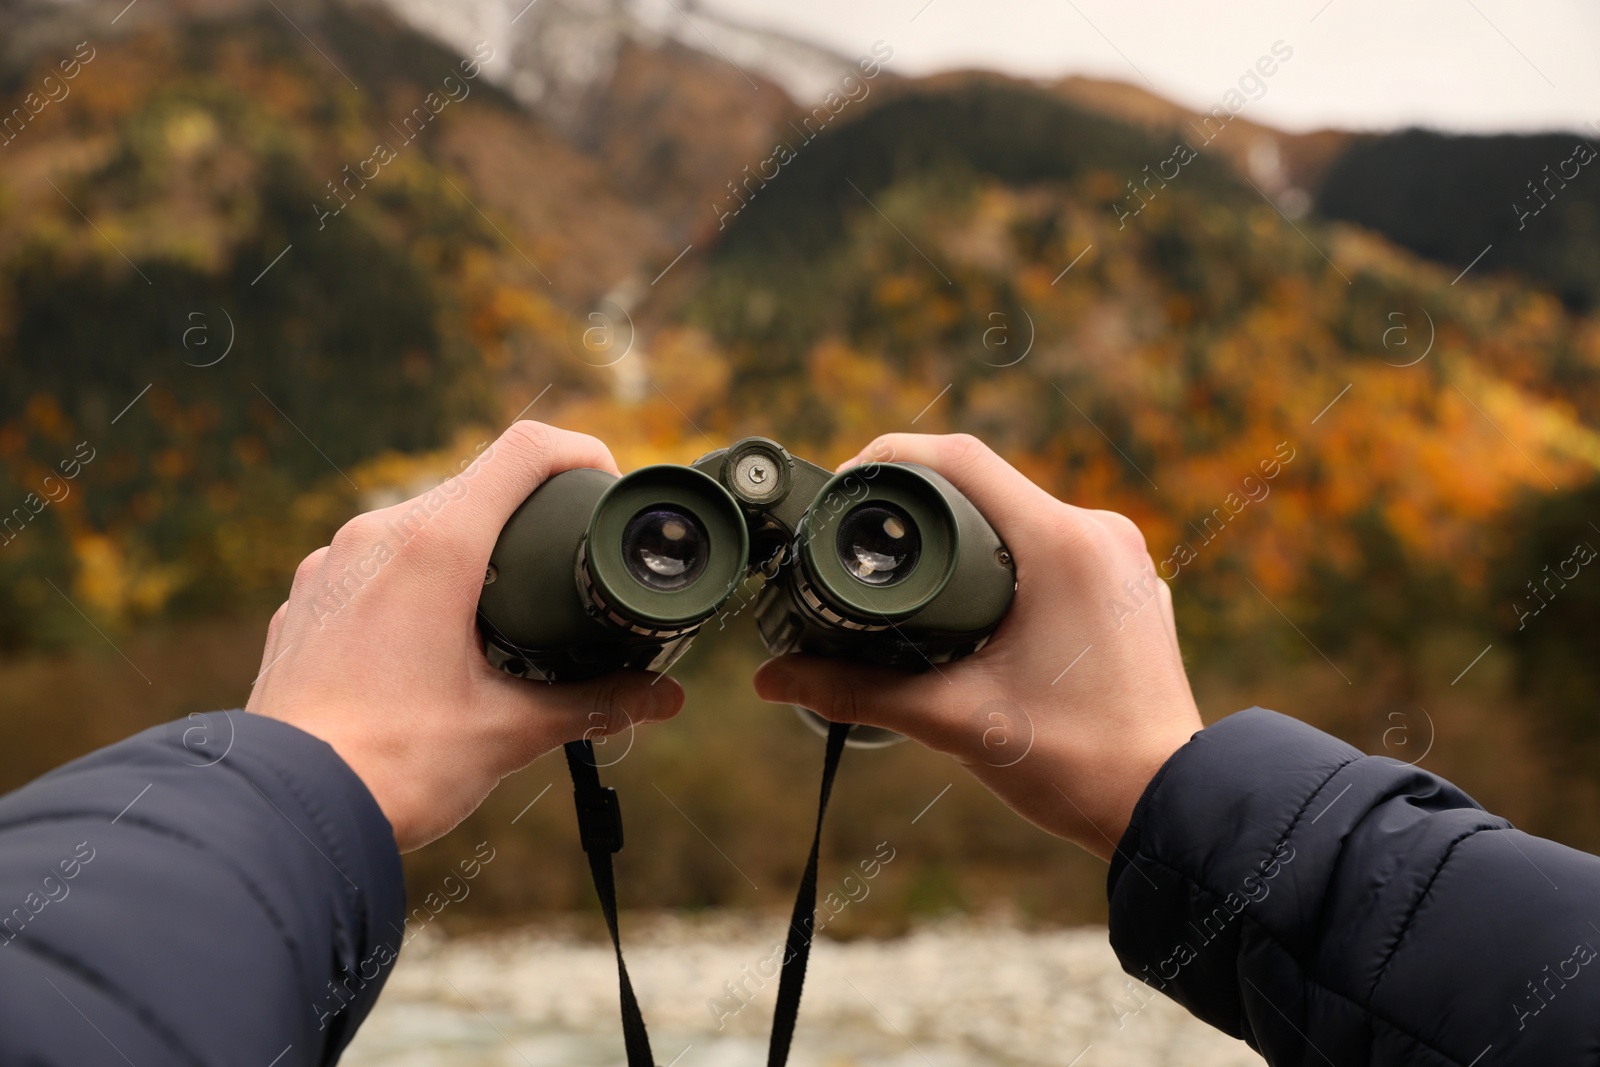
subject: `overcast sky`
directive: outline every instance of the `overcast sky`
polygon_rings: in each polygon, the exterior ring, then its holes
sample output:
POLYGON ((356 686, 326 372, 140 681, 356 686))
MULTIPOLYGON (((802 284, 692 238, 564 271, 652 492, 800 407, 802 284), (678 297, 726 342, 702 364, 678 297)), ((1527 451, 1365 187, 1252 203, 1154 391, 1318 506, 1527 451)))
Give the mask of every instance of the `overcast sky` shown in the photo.
POLYGON ((1028 0, 702 0, 700 5, 750 24, 780 29, 851 55, 863 54, 879 38, 896 48, 891 68, 907 75, 974 66, 1022 76, 1090 75, 1134 82, 1199 109, 1215 105, 1248 67, 1281 39, 1294 55, 1271 79, 1265 96, 1249 105, 1250 118, 1293 131, 1325 127, 1376 129, 1415 125, 1466 131, 1588 130, 1587 124, 1600 125, 1600 3, 1591 0, 1028 0))

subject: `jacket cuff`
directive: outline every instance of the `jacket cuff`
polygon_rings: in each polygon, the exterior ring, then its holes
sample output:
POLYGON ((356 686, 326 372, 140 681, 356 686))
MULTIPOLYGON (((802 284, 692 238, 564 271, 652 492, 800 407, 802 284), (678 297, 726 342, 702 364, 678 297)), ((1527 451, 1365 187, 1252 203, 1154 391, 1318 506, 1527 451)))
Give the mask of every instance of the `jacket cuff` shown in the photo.
MULTIPOLYGON (((1146 788, 1113 859, 1108 878, 1110 941, 1126 971, 1176 1000, 1205 1021, 1239 1038, 1245 1034, 1240 1005, 1238 958, 1243 926, 1248 922, 1278 930, 1290 940, 1312 927, 1299 910, 1316 902, 1319 877, 1325 886, 1329 856, 1296 861, 1295 830, 1303 821, 1319 819, 1341 789, 1325 789, 1343 767, 1363 757, 1357 749, 1294 719, 1258 707, 1225 718, 1201 731, 1169 759, 1146 788)), ((1351 800, 1352 815, 1361 808, 1351 800)))
MULTIPOLYGON (((372 1007, 404 941, 405 886, 400 856, 391 826, 367 786, 329 744, 288 723, 238 710, 203 713, 160 725, 56 769, 7 799, 14 819, 74 817, 99 828, 94 837, 108 857, 97 869, 118 869, 119 883, 106 882, 105 920, 114 928, 134 884, 157 885, 165 912, 181 909, 234 924, 225 933, 241 943, 218 948, 201 967, 173 967, 169 983, 149 983, 129 995, 147 998, 158 1015, 171 1003, 187 1002, 189 1012, 229 1019, 228 1005, 196 1003, 212 995, 213 971, 247 952, 264 983, 253 1012, 296 1047, 321 1049, 309 1062, 334 1063, 372 1007)), ((62 951, 89 961, 103 956, 94 946, 113 937, 110 930, 98 930, 84 905, 75 924, 58 927, 62 951)), ((139 928, 154 946, 162 940, 159 922, 139 928)), ((242 1041, 250 1027, 242 1018, 232 1021, 234 1037, 242 1041)))
MULTIPOLYGON (((327 859, 328 882, 338 903, 327 987, 315 991, 323 1002, 312 1007, 319 1026, 327 1029, 325 1049, 330 1063, 345 1048, 373 1006, 402 945, 406 902, 403 868, 393 829, 368 787, 328 743, 290 724, 245 711, 200 716, 211 720, 227 715, 235 729, 235 745, 227 756, 327 859)), ((210 733, 222 744, 228 725, 219 723, 210 733)))

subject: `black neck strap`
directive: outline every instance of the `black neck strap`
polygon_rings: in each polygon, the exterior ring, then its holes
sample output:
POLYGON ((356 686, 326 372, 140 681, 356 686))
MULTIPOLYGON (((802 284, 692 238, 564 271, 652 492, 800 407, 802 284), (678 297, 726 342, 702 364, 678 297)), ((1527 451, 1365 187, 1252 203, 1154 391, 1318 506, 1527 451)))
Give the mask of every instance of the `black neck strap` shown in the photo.
POLYGON ((591 741, 568 742, 564 747, 574 787, 575 804, 582 846, 588 857, 592 876, 614 947, 619 975, 621 1015, 628 1067, 655 1067, 644 1022, 628 974, 620 945, 616 897, 611 857, 623 845, 622 824, 615 790, 601 785, 591 741))
MULTIPOLYGON (((618 966, 621 1015, 628 1067, 655 1067, 644 1022, 627 971, 620 945, 612 856, 623 844, 622 822, 615 790, 601 785, 591 741, 567 742, 565 751, 572 780, 581 841, 589 860, 592 877, 614 946, 618 966)), ((814 836, 788 929, 769 1049, 768 1067, 785 1067, 796 1022, 813 933, 820 844, 826 809, 850 725, 835 723, 829 729, 814 836)))
POLYGON ((813 934, 820 842, 825 815, 835 775, 850 728, 849 724, 832 723, 829 728, 815 829, 808 859, 797 894, 786 941, 769 1050, 768 1067, 783 1067, 787 1059, 796 1022, 813 934))

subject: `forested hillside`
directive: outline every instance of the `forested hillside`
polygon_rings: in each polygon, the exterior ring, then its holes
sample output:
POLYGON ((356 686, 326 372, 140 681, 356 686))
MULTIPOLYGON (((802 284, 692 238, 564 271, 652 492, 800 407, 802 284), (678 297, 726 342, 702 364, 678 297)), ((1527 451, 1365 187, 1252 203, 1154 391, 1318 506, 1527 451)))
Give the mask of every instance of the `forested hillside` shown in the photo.
POLYGON ((1599 156, 1592 129, 1573 134, 1475 137, 1448 136, 1420 130, 1358 141, 1336 160, 1323 179, 1317 202, 1321 213, 1379 230, 1401 245, 1460 269, 1475 261, 1480 269, 1514 271, 1557 293, 1572 308, 1591 311, 1600 301, 1600 258, 1595 252, 1600 235, 1600 178, 1595 177, 1599 156))

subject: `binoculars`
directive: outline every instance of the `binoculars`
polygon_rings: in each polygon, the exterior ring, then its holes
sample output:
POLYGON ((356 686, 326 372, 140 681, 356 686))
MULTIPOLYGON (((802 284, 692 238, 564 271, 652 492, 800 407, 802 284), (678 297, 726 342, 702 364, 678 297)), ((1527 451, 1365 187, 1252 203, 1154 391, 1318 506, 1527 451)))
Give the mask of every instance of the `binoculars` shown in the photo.
POLYGON ((967 498, 937 472, 909 463, 869 462, 836 474, 793 456, 771 439, 748 437, 686 465, 654 465, 618 477, 595 469, 572 469, 549 478, 518 507, 501 531, 485 574, 477 614, 489 662, 512 675, 546 681, 586 679, 621 669, 667 670, 713 617, 726 620, 753 603, 758 630, 771 654, 798 651, 919 671, 979 650, 999 624, 1015 595, 1015 563, 994 530, 967 498))

